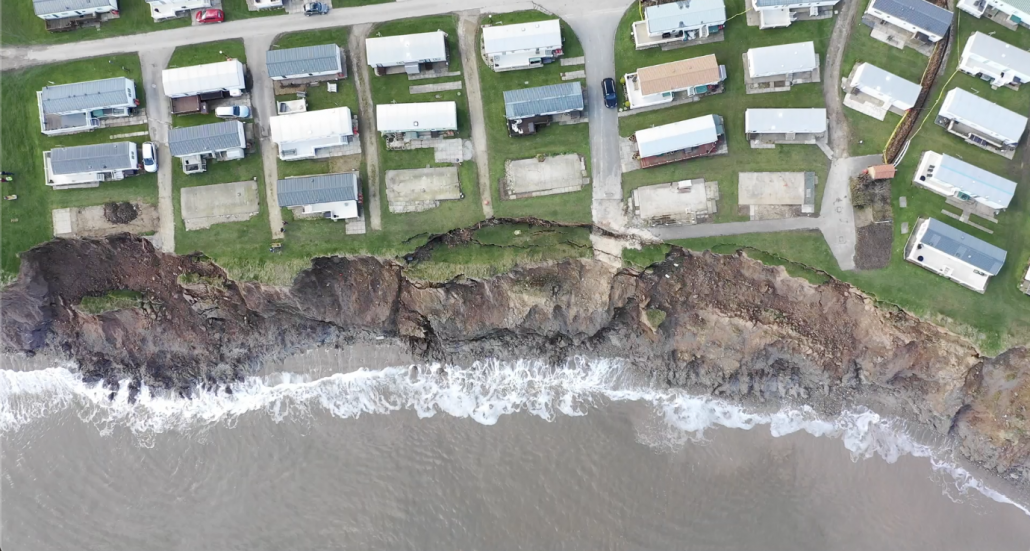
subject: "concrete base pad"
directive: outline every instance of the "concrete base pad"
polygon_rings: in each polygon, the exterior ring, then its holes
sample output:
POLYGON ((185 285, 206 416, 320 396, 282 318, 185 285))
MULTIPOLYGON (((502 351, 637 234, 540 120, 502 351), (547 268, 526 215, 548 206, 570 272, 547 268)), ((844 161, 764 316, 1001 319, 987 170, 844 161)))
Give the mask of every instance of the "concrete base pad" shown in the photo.
POLYGON ((205 229, 216 223, 246 221, 259 212, 258 193, 256 180, 183 188, 181 192, 181 211, 186 230, 205 229))
POLYGON ((516 199, 577 191, 589 182, 583 158, 577 154, 568 154, 548 157, 505 161, 505 181, 502 187, 502 199, 516 199))
POLYGON ((805 198, 805 172, 741 172, 738 179, 738 205, 802 205, 805 198))
POLYGON ((702 179, 691 180, 689 188, 681 186, 681 182, 675 182, 641 187, 634 190, 632 196, 632 211, 634 224, 648 226, 683 223, 694 224, 717 212, 717 202, 720 197, 719 193, 718 182, 706 182, 702 179))
POLYGON ((450 167, 386 171, 386 191, 390 212, 398 213, 423 211, 438 207, 440 201, 462 199, 463 195, 461 191, 457 167, 450 167))
POLYGON ((138 215, 135 219, 126 224, 115 224, 107 220, 104 213, 105 209, 103 205, 73 208, 53 209, 52 214, 52 219, 55 237, 100 237, 125 232, 136 234, 155 232, 158 228, 158 211, 154 205, 144 203, 134 202, 138 215))

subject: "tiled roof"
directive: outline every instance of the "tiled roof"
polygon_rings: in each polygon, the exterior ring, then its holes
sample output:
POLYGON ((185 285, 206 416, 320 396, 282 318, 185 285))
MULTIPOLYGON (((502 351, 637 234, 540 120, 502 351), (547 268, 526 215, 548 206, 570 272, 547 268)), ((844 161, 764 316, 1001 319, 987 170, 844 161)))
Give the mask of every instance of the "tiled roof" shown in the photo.
POLYGON ((696 86, 718 83, 720 79, 720 72, 718 63, 714 54, 693 58, 641 68, 636 72, 640 84, 641 94, 646 96, 676 90, 681 90, 696 86))

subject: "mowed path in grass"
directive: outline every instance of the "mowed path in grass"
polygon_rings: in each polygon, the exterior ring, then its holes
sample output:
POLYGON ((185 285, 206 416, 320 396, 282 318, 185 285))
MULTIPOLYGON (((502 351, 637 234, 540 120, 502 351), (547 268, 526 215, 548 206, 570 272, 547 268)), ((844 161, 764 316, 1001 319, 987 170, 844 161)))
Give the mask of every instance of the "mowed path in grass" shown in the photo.
POLYGON ((0 183, 0 193, 5 196, 17 194, 18 200, 3 202, 0 223, 0 263, 4 279, 15 276, 19 266, 18 254, 53 237, 51 210, 57 208, 99 205, 112 201, 139 201, 157 205, 156 175, 145 173, 120 181, 104 183, 99 188, 54 190, 45 184, 42 152, 55 148, 124 141, 143 142, 146 136, 110 140, 113 135, 145 131, 145 125, 114 128, 48 138, 42 134, 36 93, 45 86, 116 77, 130 78, 136 83, 137 95, 141 101, 141 113, 145 105, 139 59, 134 53, 37 67, 23 70, 3 73, 0 83, 2 102, 0 114, 2 170, 15 173, 14 182, 0 183))
MULTIPOLYGON (((615 44, 617 78, 621 81, 625 74, 635 72, 640 68, 680 60, 715 54, 719 64, 726 66, 727 74, 723 93, 702 98, 695 102, 622 117, 619 126, 620 135, 627 137, 639 130, 711 114, 721 115, 724 120, 730 154, 670 164, 623 174, 623 189, 627 199, 636 187, 695 178, 718 182, 720 191, 717 214, 712 218, 715 223, 745 221, 750 217, 738 212, 738 173, 749 171, 813 171, 818 178, 816 205, 820 205, 830 162, 819 148, 813 145, 780 145, 773 149, 751 149, 744 132, 744 116, 747 108, 819 108, 825 105, 822 88, 825 83, 825 70, 822 75, 824 82, 795 85, 789 92, 745 94, 743 55, 749 48, 813 41, 823 69, 826 65, 826 51, 833 28, 834 19, 797 22, 786 28, 763 30, 747 26, 744 15, 733 16, 745 11, 745 0, 727 0, 726 5, 728 17, 724 41, 664 51, 658 48, 636 51, 631 32, 631 24, 641 19, 636 5, 628 9, 618 28, 615 44)), ((624 101, 624 85, 620 84, 620 98, 624 101)))

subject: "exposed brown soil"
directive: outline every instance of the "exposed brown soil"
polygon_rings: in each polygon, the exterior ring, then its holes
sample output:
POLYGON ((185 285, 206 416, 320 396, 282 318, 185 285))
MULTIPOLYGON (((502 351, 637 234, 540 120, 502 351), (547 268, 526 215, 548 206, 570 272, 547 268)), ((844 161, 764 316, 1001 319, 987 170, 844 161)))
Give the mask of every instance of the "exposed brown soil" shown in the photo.
POLYGON ((438 284, 408 280, 400 264, 368 257, 318 258, 287 289, 229 281, 221 269, 197 258, 162 254, 142 239, 121 235, 103 239, 53 241, 23 253, 20 279, 2 293, 2 343, 7 351, 46 351, 76 358, 86 379, 113 381, 129 377, 133 393, 144 382, 188 394, 198 386, 220 385, 254 372, 262 362, 321 345, 341 345, 384 337, 404 341, 421 357, 465 364, 484 357, 565 359, 578 353, 623 358, 659 383, 730 397, 802 401, 830 414, 855 403, 856 397, 873 396, 882 407, 959 438, 964 454, 997 471, 1025 481, 1030 474, 1026 401, 1030 394, 1030 362, 1024 349, 1013 350, 995 359, 983 358, 970 343, 902 311, 882 309, 860 291, 835 279, 817 286, 741 255, 697 254, 674 247, 666 259, 643 272, 619 269, 595 260, 575 260, 524 267, 486 280, 464 279, 438 284), (83 296, 128 289, 144 294, 160 308, 120 310, 93 316, 75 308, 83 296), (666 316, 654 329, 646 311, 661 310, 666 316))
POLYGON ((856 268, 860 270, 884 269, 890 262, 892 252, 894 232, 892 223, 873 223, 856 229, 857 233, 857 238, 855 260, 856 268))
POLYGON ((136 206, 128 202, 111 202, 104 205, 104 213, 106 220, 113 224, 127 224, 136 219, 139 214, 136 206))

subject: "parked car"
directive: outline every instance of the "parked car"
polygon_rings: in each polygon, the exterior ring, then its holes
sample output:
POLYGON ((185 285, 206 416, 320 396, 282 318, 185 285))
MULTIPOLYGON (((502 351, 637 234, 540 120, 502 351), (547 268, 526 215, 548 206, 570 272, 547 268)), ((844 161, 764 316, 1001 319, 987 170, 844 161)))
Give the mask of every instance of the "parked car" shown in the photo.
POLYGON ((206 23, 220 23, 224 21, 224 12, 219 9, 206 9, 196 12, 194 18, 197 23, 203 24, 206 23))
POLYGON ((250 118, 250 108, 247 106, 234 105, 232 106, 227 106, 217 107, 215 111, 215 116, 222 118, 250 118))
POLYGON ((303 5, 305 16, 321 15, 325 15, 329 13, 331 8, 330 4, 322 2, 310 2, 303 5))
POLYGON ((151 173, 157 172, 158 168, 158 157, 156 145, 152 142, 146 142, 142 144, 142 158, 143 166, 145 171, 151 173))
POLYGON ((604 98, 604 103, 607 108, 616 108, 618 103, 618 99, 615 86, 615 82, 613 78, 605 78, 602 83, 602 86, 604 98))

